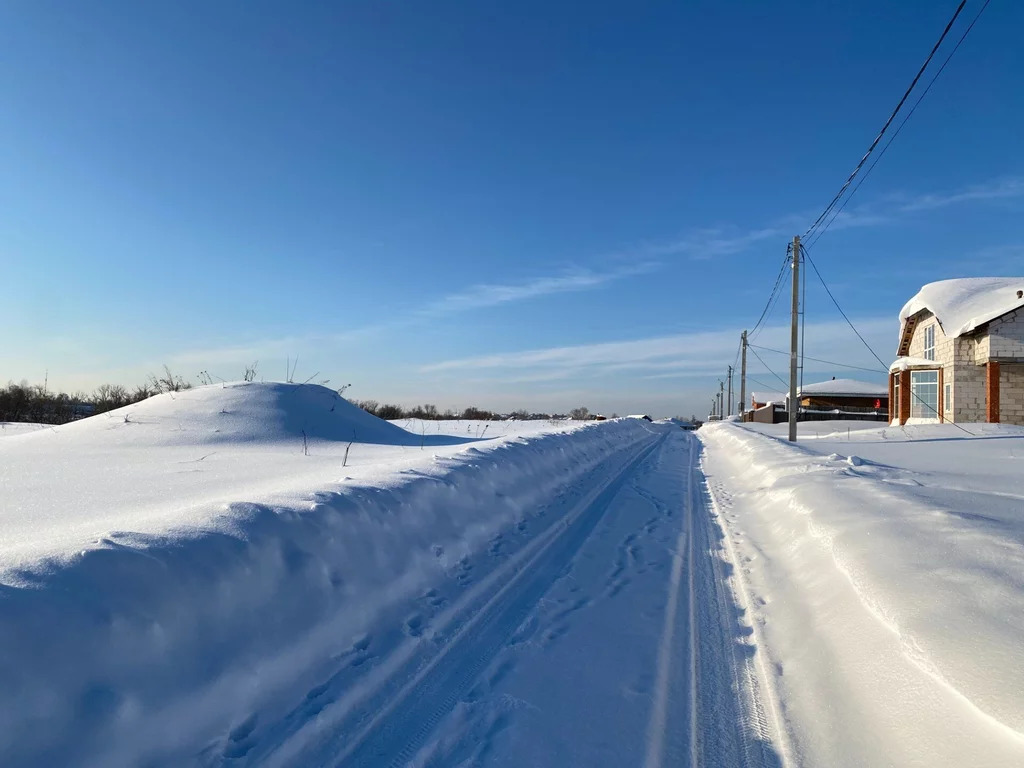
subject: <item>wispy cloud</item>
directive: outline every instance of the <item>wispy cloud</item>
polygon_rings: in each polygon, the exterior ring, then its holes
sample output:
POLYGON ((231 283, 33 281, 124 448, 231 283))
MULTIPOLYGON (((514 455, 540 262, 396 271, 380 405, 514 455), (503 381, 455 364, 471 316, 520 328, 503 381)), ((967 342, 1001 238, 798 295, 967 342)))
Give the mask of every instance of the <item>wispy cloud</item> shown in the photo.
MULTIPOLYGON (((969 202, 1003 200, 1024 196, 1024 178, 1012 177, 992 180, 950 192, 911 194, 902 193, 885 195, 840 212, 830 224, 831 231, 893 224, 901 215, 931 210, 969 202)), ((715 258, 742 253, 763 243, 777 240, 786 241, 794 234, 803 231, 813 218, 812 211, 781 217, 768 224, 745 230, 737 227, 704 228, 695 230, 678 239, 647 247, 645 252, 657 257, 684 256, 697 260, 715 258)))
MULTIPOLYGON (((589 378, 619 374, 646 375, 650 377, 705 376, 721 372, 733 362, 738 343, 738 331, 722 330, 569 346, 553 347, 448 360, 421 367, 420 372, 426 374, 462 376, 468 374, 476 376, 489 374, 498 379, 514 378, 535 381, 576 377, 589 378)), ((840 321, 807 325, 807 355, 872 368, 874 361, 852 336, 848 326, 840 321)), ((857 322, 858 327, 883 356, 894 343, 898 328, 893 317, 863 319, 857 322)), ((756 342, 765 347, 784 348, 787 343, 789 328, 780 326, 763 329, 756 342)), ((752 355, 748 360, 751 370, 763 370, 752 355)), ((773 360, 766 353, 761 352, 770 366, 773 360)))
POLYGON ((1024 196, 1024 178, 1013 177, 993 180, 985 183, 970 186, 951 193, 927 194, 919 195, 906 200, 899 207, 899 211, 910 212, 936 209, 967 202, 997 200, 1015 198, 1024 196))
POLYGON ((419 310, 416 315, 429 315, 450 314, 564 293, 584 291, 600 288, 619 280, 652 272, 660 266, 656 261, 645 261, 641 263, 604 271, 585 269, 572 270, 557 275, 537 277, 523 282, 500 284, 481 284, 472 286, 462 291, 442 297, 419 310))

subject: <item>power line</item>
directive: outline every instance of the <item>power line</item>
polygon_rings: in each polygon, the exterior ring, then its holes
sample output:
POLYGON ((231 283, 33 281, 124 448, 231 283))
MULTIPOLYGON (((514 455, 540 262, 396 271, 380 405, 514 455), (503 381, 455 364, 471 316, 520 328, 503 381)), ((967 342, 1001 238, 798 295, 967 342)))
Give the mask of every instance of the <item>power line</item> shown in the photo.
POLYGON ((767 317, 777 298, 779 289, 782 283, 782 279, 785 273, 785 269, 789 262, 789 252, 787 249, 787 256, 783 261, 776 279, 773 288, 757 322, 748 334, 748 339, 755 336, 759 332, 762 323, 767 317))
MULTIPOLYGON (((880 369, 857 366, 806 356, 804 359, 830 365, 875 373, 880 372, 880 369)), ((754 346, 760 350, 788 356, 791 353, 775 349, 761 346, 748 344, 748 348, 754 346)))
POLYGON ((747 379, 764 388, 765 390, 770 392, 773 388, 772 385, 767 385, 757 379, 753 377, 748 374, 747 379))
POLYGON ((778 379, 787 392, 790 386, 765 363, 761 357, 757 353, 754 349, 751 349, 751 346, 748 342, 748 348, 754 355, 775 378, 778 379))
POLYGON ((858 338, 884 369, 888 372, 888 367, 886 364, 866 341, 840 306, 823 278, 816 265, 810 257, 809 253, 805 249, 804 254, 805 261, 810 264, 829 297, 839 312, 858 338))
POLYGON ((807 239, 838 203, 879 143, 926 69, 954 23, 966 4, 966 0, 961 0, 955 12, 907 89, 873 141, 852 172, 831 201, 804 234, 803 239, 807 239))
POLYGON ((840 206, 825 225, 818 231, 807 245, 808 248, 816 243, 830 227, 842 212, 892 144, 933 86, 989 4, 991 0, 986 0, 950 53, 936 72, 900 124, 888 140, 879 153, 840 206))

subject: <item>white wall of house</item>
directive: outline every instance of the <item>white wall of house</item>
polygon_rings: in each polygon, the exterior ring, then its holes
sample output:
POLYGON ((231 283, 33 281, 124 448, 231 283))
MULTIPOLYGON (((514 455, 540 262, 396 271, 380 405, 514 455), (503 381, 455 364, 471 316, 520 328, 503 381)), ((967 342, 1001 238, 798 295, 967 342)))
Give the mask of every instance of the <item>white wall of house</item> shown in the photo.
POLYGON ((966 336, 951 338, 946 335, 932 313, 926 311, 917 322, 912 335, 908 353, 912 357, 925 358, 925 340, 926 328, 934 325, 935 355, 936 367, 942 369, 942 407, 944 419, 956 422, 984 422, 986 417, 986 370, 983 364, 988 358, 989 341, 986 333, 980 337, 966 336), (952 402, 945 402, 945 384, 949 384, 952 402))
POLYGON ((1018 309, 990 323, 986 340, 986 344, 990 357, 1001 358, 1013 357, 1018 358, 1024 358, 1024 311, 1018 309))
MULTIPOLYGON (((926 358, 926 329, 934 327, 934 359, 936 363, 936 367, 942 369, 942 377, 940 385, 940 399, 944 400, 943 383, 954 384, 956 365, 956 352, 959 340, 947 337, 932 312, 925 312, 918 321, 912 333, 908 354, 913 357, 926 358)), ((952 420, 956 417, 945 402, 940 406, 943 411, 944 418, 952 420)))
POLYGON ((1020 363, 1010 364, 1002 363, 1000 367, 1000 422, 1008 424, 1024 425, 1024 364, 1020 363))

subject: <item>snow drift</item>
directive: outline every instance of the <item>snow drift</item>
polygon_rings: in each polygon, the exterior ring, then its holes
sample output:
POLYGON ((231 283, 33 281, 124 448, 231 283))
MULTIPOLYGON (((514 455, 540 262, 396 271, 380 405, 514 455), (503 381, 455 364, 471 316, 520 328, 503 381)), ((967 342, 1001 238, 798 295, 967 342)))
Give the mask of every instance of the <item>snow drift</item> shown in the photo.
POLYGON ((535 515, 542 500, 619 450, 652 439, 651 426, 631 420, 556 428, 569 431, 472 443, 445 435, 414 434, 365 414, 324 388, 256 384, 208 388, 164 396, 86 421, 0 440, 3 475, 0 542, 0 759, 5 766, 192 764, 201 745, 216 741, 268 701, 301 684, 313 664, 353 644, 386 608, 437 581, 500 530, 535 515), (358 463, 341 468, 353 429, 361 442, 351 449, 358 463))
POLYGON ((1024 489, 1019 466, 1024 429, 992 425, 978 438, 969 438, 950 424, 902 430, 853 423, 853 432, 824 423, 800 425, 802 433, 821 432, 795 446, 740 425, 718 424, 700 430, 707 448, 705 468, 720 519, 737 552, 741 577, 752 591, 753 625, 770 654, 801 761, 814 765, 1021 765, 1024 757, 1024 489))

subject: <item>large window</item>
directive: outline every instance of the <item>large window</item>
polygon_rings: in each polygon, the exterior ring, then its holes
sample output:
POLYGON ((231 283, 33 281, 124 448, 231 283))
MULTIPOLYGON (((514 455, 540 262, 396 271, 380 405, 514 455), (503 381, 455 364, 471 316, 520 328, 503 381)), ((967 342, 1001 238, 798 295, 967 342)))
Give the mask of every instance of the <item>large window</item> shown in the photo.
POLYGON ((927 371, 911 371, 911 418, 920 419, 938 419, 938 371, 934 370, 927 371))
POLYGON ((924 328, 924 358, 930 360, 935 360, 935 326, 934 324, 924 328))

